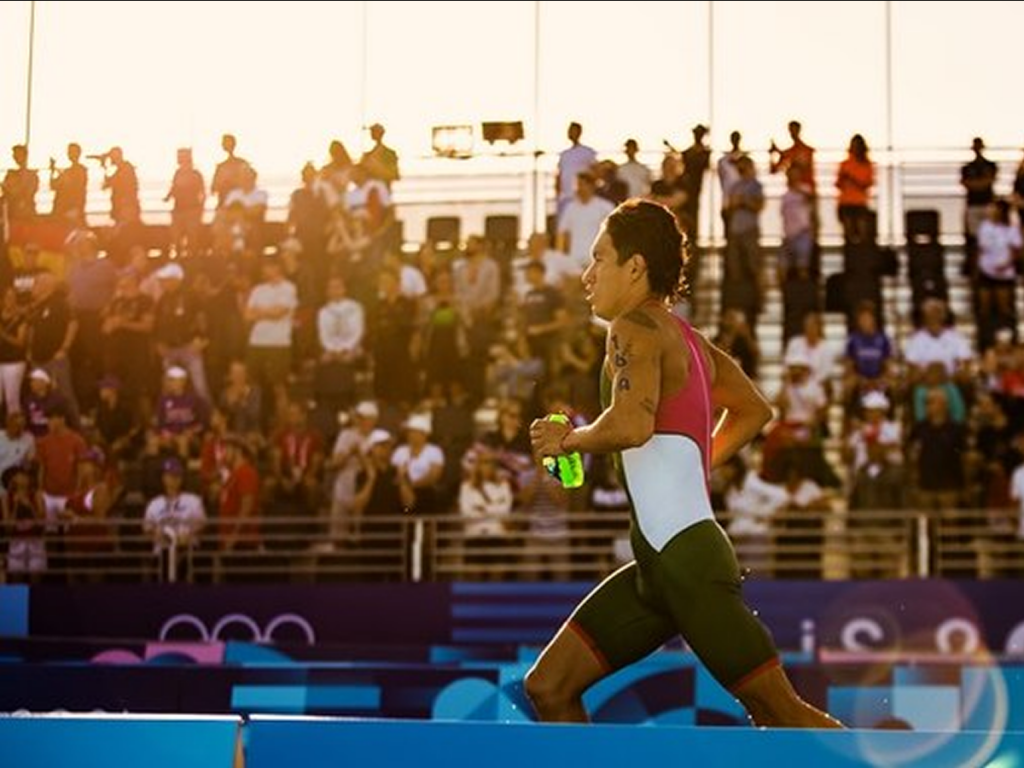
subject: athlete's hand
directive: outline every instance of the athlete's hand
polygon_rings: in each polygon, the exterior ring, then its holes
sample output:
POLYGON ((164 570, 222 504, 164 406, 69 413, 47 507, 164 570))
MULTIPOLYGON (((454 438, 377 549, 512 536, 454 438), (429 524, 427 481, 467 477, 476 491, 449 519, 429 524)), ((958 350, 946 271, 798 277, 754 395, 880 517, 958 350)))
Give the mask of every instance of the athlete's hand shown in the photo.
POLYGON ((547 456, 558 456, 565 452, 562 446, 564 438, 573 429, 572 425, 546 419, 535 419, 530 426, 530 437, 533 450, 536 456, 540 458, 547 456))

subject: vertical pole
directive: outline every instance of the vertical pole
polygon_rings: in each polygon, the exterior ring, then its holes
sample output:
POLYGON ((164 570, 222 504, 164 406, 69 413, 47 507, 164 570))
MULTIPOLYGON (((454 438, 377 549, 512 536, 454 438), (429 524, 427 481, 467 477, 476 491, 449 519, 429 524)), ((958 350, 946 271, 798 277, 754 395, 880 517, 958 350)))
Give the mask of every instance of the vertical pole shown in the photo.
POLYGON ((541 113, 540 98, 541 76, 541 0, 535 0, 533 4, 533 103, 532 128, 533 138, 532 177, 531 230, 527 236, 536 231, 544 231, 546 223, 546 191, 542 188, 539 164, 542 153, 540 141, 540 117, 541 113))
POLYGON ((26 87, 26 102, 24 136, 24 143, 26 147, 30 146, 32 114, 33 83, 34 65, 35 23, 36 1, 31 0, 30 5, 28 41, 26 87))
MULTIPOLYGON (((707 66, 708 72, 707 76, 708 100, 707 110, 708 118, 708 125, 711 129, 714 137, 716 128, 715 103, 715 41, 714 4, 713 0, 708 0, 707 5, 708 20, 707 25, 708 55, 707 66)), ((716 241, 717 231, 716 223, 719 218, 716 214, 716 188, 713 182, 708 184, 708 203, 706 209, 707 226, 705 228, 709 244, 708 253, 711 253, 716 241)), ((712 162, 711 168, 715 167, 712 162)))
POLYGON ((890 246, 895 246, 896 240, 896 160, 894 145, 894 110, 892 4, 891 0, 886 0, 884 4, 885 10, 885 90, 886 152, 888 159, 886 179, 888 204, 887 229, 890 246))

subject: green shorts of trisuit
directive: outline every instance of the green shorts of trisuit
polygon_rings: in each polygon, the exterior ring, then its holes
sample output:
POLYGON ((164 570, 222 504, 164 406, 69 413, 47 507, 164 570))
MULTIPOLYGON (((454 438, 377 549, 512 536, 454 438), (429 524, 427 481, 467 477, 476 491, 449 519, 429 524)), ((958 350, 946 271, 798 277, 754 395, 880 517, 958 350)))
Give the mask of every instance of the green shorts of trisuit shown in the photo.
POLYGON ((733 691, 762 672, 779 663, 777 650, 769 633, 742 600, 740 570, 730 541, 715 520, 703 520, 676 534, 659 553, 633 528, 631 538, 635 559, 609 576, 587 596, 569 619, 569 626, 582 638, 609 672, 617 670, 645 657, 679 634, 722 686, 733 691))

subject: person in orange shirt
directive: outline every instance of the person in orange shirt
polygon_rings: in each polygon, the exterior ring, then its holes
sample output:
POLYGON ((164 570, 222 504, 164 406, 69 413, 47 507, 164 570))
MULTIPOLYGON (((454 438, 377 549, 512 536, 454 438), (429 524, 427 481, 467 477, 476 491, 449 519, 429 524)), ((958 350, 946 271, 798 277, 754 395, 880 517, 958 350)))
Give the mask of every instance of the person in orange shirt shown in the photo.
POLYGON ((874 166, 869 157, 868 146, 863 136, 858 133, 851 138, 848 148, 848 154, 839 167, 835 185, 838 190, 838 217, 843 227, 845 242, 863 242, 874 234, 865 229, 870 221, 868 205, 870 190, 874 183, 874 166))

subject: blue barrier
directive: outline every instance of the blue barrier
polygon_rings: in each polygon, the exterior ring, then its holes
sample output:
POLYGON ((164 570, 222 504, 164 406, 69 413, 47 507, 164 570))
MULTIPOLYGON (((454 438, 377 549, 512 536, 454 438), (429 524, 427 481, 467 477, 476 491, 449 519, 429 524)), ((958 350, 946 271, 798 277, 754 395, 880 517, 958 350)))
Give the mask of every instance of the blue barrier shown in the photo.
POLYGON ((233 768, 240 720, 236 717, 93 715, 0 716, 0 763, 7 768, 166 768, 233 768))
POLYGON ((871 765, 900 767, 959 768, 984 765, 1020 766, 1024 760, 1024 737, 1023 733, 767 730, 739 728, 697 728, 674 726, 659 728, 601 725, 542 726, 531 724, 509 724, 254 717, 249 724, 247 768, 268 768, 292 764, 301 744, 302 768, 323 768, 339 766, 383 768, 480 768, 510 768, 585 765, 589 768, 620 768, 624 765, 683 765, 707 768, 762 765, 847 767, 871 765))

